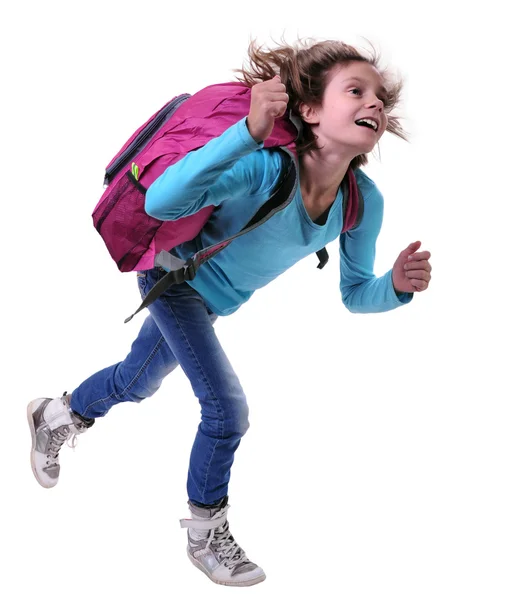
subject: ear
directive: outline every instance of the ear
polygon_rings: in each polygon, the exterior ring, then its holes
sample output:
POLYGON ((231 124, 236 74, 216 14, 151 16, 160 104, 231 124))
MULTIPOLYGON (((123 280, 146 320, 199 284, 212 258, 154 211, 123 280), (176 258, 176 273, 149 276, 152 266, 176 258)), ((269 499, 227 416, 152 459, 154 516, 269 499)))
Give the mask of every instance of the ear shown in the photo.
POLYGON ((313 107, 305 103, 301 103, 299 106, 300 115, 303 121, 311 125, 318 124, 319 122, 319 118, 317 110, 313 107))

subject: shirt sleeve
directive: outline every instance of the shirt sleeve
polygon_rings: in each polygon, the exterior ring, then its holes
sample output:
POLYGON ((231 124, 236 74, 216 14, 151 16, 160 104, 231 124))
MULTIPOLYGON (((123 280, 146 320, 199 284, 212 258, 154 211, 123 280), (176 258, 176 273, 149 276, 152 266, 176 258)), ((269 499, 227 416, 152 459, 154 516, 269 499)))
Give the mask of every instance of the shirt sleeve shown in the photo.
POLYGON ((410 302, 414 294, 397 294, 393 287, 391 270, 381 277, 374 276, 375 249, 377 238, 380 232, 383 218, 384 199, 377 187, 373 185, 364 198, 364 208, 362 220, 356 229, 340 234, 340 288, 344 305, 353 313, 375 313, 389 311, 410 302))
POLYGON ((170 166, 151 184, 146 193, 145 204, 145 212, 152 217, 162 220, 174 220, 191 215, 208 206, 217 206, 228 198, 252 193, 264 182, 264 174, 258 172, 257 163, 251 156, 265 145, 255 141, 250 134, 244 118, 230 127, 221 135, 211 140, 202 147, 189 153, 176 163, 170 166))

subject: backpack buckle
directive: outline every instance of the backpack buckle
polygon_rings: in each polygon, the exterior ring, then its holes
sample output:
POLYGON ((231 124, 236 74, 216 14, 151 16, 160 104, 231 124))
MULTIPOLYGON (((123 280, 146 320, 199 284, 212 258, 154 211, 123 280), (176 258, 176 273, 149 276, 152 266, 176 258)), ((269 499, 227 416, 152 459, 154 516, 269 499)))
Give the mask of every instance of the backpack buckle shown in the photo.
POLYGON ((176 275, 176 282, 181 283, 184 281, 190 281, 194 279, 196 274, 196 266, 192 257, 191 257, 185 261, 164 250, 155 256, 154 266, 159 267, 169 273, 174 271, 176 275))
POLYGON ((184 280, 186 281, 190 281, 194 279, 196 274, 196 267, 194 261, 192 257, 191 257, 184 263, 183 268, 184 280))

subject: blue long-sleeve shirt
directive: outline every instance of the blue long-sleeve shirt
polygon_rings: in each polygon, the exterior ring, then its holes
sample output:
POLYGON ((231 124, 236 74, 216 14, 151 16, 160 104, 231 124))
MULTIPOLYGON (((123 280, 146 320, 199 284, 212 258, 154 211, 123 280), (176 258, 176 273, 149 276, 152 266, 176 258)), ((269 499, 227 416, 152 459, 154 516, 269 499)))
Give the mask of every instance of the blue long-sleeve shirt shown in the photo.
MULTIPOLYGON (((292 202, 262 225, 237 239, 198 269, 196 276, 189 284, 200 293, 208 307, 220 317, 231 314, 250 298, 256 290, 266 285, 297 262, 319 250, 340 236, 340 287, 343 303, 352 312, 368 313, 388 311, 409 302, 413 294, 395 294, 390 271, 378 278, 374 276, 375 244, 381 227, 383 214, 383 197, 374 183, 361 169, 355 169, 355 175, 364 199, 363 217, 358 228, 342 234, 343 216, 342 194, 340 190, 328 213, 325 224, 319 225, 310 218, 304 205, 299 185, 292 202)), ((282 153, 266 149, 251 137, 244 118, 199 149, 190 153, 170 167, 152 183, 146 193, 145 210, 149 215, 162 220, 173 220, 193 214, 207 206, 216 206, 209 220, 196 238, 173 249, 179 257, 185 260, 200 250, 238 233, 269 198, 281 173, 282 153)))

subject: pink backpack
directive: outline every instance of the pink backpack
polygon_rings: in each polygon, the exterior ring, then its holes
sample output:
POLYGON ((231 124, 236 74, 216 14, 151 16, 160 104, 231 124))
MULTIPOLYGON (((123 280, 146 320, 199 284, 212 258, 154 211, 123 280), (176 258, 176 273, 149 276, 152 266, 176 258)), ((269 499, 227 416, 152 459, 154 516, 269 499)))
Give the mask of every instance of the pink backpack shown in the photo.
MULTIPOLYGON (((185 263, 168 251, 176 246, 197 236, 215 208, 207 207, 194 214, 175 221, 162 221, 145 214, 144 207, 146 190, 157 177, 189 152, 197 149, 249 114, 251 95, 251 89, 243 83, 230 82, 206 87, 193 95, 185 94, 177 96, 164 106, 133 134, 106 168, 104 184, 107 186, 92 214, 94 226, 102 237, 112 258, 121 272, 144 270, 159 266, 168 272, 152 289, 138 310, 126 322, 138 312, 150 304, 171 285, 194 278, 197 268, 228 245, 233 239, 250 231, 287 206, 295 195, 298 183, 298 167, 294 144, 302 122, 291 114, 276 120, 271 136, 265 140, 264 147, 285 152, 289 157, 279 182, 269 199, 239 233, 213 246, 203 249, 185 263)), ((345 181, 344 201, 346 205, 343 232, 356 227, 362 217, 363 200, 351 168, 345 181)), ((329 257, 324 247, 317 254, 320 260, 318 268, 323 268, 329 257)))

